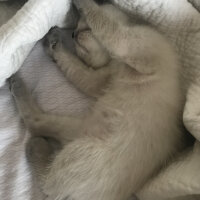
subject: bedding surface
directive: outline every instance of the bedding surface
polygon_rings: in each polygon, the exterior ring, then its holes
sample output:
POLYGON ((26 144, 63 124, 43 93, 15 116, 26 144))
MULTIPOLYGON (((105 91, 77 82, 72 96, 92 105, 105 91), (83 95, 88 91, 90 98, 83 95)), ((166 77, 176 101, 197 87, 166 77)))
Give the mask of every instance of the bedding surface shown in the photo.
MULTIPOLYGON (((200 97, 200 70, 199 66, 200 60, 200 15, 196 9, 186 0, 122 0, 113 0, 114 3, 129 12, 140 16, 151 23, 170 39, 179 53, 183 68, 184 86, 187 98, 183 119, 188 129, 197 139, 195 146, 187 150, 183 155, 164 170, 141 190, 138 194, 141 200, 162 200, 166 199, 183 200, 196 200, 200 199, 200 175, 199 171, 200 167, 200 134, 199 120, 200 105, 199 101, 200 97)), ((87 109, 91 101, 73 87, 62 75, 48 56, 44 52, 41 41, 31 50, 35 43, 48 31, 50 27, 56 24, 63 24, 69 5, 69 0, 60 0, 56 1, 63 12, 57 16, 54 3, 47 3, 47 0, 30 0, 10 21, 0 28, 0 58, 1 66, 0 77, 2 85, 6 78, 19 69, 27 55, 31 52, 21 68, 20 73, 38 102, 44 110, 52 113, 80 115, 87 109), (38 17, 38 10, 43 11, 47 5, 45 12, 38 17)), ((41 200, 45 198, 35 183, 25 156, 25 148, 29 135, 23 123, 20 119, 13 100, 7 85, 3 85, 0 89, 0 199, 5 200, 41 200)), ((8 18, 9 18, 17 11, 13 8, 8 18)), ((69 31, 69 48, 72 48, 70 41, 71 34, 69 31)))

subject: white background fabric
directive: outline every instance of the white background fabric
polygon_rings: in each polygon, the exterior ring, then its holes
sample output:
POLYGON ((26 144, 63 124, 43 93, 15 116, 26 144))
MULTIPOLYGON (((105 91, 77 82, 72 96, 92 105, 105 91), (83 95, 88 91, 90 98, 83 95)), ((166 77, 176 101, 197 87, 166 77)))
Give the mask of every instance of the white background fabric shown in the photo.
POLYGON ((59 1, 51 0, 29 0, 17 14, 14 18, 13 18, 7 23, 3 25, 0 29, 0 60, 1 64, 0 79, 0 86, 2 86, 7 78, 19 69, 24 60, 36 42, 44 36, 52 26, 59 25, 63 25, 64 20, 70 5, 70 0, 57 0, 59 1))

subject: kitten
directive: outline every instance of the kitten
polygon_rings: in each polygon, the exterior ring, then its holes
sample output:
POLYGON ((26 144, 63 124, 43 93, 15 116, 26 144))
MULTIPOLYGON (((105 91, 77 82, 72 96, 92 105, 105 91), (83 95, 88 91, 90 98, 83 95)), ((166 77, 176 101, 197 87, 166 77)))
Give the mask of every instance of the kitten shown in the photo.
POLYGON ((74 4, 81 12, 81 18, 73 36, 76 51, 76 55, 67 50, 64 46, 64 38, 62 29, 56 28, 52 29, 47 36, 46 41, 48 52, 54 59, 65 76, 81 91, 87 95, 93 97, 95 101, 90 110, 84 117, 61 116, 51 115, 42 111, 32 99, 20 77, 14 76, 10 79, 10 87, 22 118, 32 134, 32 138, 27 146, 28 158, 32 164, 39 182, 44 192, 53 199, 60 199, 64 198, 82 200, 125 200, 135 193, 172 157, 184 147, 184 137, 182 121, 182 114, 184 99, 182 94, 179 73, 180 67, 176 53, 167 40, 160 34, 149 26, 132 23, 126 15, 116 8, 107 4, 100 6, 91 0, 74 0, 74 4))

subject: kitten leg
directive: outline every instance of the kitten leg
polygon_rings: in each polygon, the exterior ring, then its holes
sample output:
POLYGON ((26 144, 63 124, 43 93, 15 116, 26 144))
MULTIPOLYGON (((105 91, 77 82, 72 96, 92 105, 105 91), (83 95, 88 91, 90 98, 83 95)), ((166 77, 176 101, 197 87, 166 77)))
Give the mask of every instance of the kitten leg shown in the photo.
POLYGON ((58 116, 50 114, 45 113, 40 109, 36 103, 32 98, 30 94, 22 80, 16 75, 14 75, 10 80, 10 88, 15 100, 20 114, 25 124, 31 132, 32 136, 37 137, 48 137, 56 139, 56 140, 62 144, 66 142, 70 141, 77 137, 78 137, 80 131, 79 131, 83 121, 81 118, 77 118, 69 116, 58 116))
POLYGON ((91 96, 92 97, 97 97, 102 94, 103 94, 103 91, 104 87, 109 80, 110 76, 110 70, 106 67, 96 70, 91 69, 84 65, 80 59, 76 56, 66 51, 57 52, 57 53, 53 55, 57 58, 57 62, 58 66, 67 78, 69 81, 73 83, 75 87, 87 95, 91 96))
MULTIPOLYGON (((26 125, 31 126, 32 118, 34 118, 37 116, 42 114, 42 112, 32 99, 25 85, 22 80, 17 76, 19 75, 13 75, 9 80, 10 85, 10 89, 14 97, 19 111, 21 116, 23 119, 26 125)), ((45 139, 41 137, 31 137, 27 145, 27 157, 30 162, 35 166, 39 174, 45 168, 48 162, 53 151, 53 150, 45 139)), ((36 130, 32 132, 33 133, 37 132, 36 131, 36 130)))
POLYGON ((46 177, 49 171, 49 168, 55 158, 56 155, 62 150, 62 146, 55 140, 50 138, 40 137, 31 137, 26 145, 26 156, 29 166, 30 164, 30 169, 31 169, 33 173, 33 177, 35 180, 40 186, 42 188, 45 182, 46 177))
POLYGON ((110 68, 104 67, 97 70, 92 70, 94 69, 89 68, 76 56, 62 47, 62 38, 61 40, 62 35, 59 28, 54 28, 46 38, 48 46, 48 51, 51 56, 55 59, 58 65, 58 66, 67 78, 70 81, 80 90, 84 93, 95 98, 103 93, 103 87, 108 81, 110 77, 110 68))
POLYGON ((45 176, 48 172, 48 168, 50 164, 53 160, 57 152, 60 151, 63 146, 64 145, 69 142, 80 136, 81 128, 83 120, 79 118, 70 117, 66 116, 56 116, 47 114, 42 111, 33 100, 30 94, 22 80, 16 75, 9 79, 10 84, 10 88, 16 102, 18 110, 26 125, 30 131, 32 136, 28 142, 26 151, 28 160, 31 166, 39 184, 43 185, 45 176))

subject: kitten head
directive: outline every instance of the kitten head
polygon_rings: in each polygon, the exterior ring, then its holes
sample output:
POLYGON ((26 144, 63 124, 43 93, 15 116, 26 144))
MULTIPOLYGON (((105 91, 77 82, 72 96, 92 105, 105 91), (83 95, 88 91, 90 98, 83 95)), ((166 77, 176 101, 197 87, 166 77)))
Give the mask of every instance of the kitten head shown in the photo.
POLYGON ((76 52, 79 57, 88 65, 94 68, 98 68, 103 66, 109 62, 110 58, 108 53, 106 50, 100 43, 93 35, 91 31, 87 26, 82 17, 79 21, 78 25, 72 36, 74 40, 76 52))

